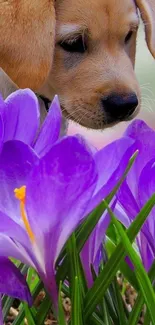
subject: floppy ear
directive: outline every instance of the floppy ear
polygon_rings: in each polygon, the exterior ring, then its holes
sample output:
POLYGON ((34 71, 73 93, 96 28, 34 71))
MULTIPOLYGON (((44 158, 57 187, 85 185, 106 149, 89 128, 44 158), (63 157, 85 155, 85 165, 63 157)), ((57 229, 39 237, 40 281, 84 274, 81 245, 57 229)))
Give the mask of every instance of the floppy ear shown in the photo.
POLYGON ((6 0, 2 0, 0 3, 0 21, 1 19, 0 28, 0 66, 7 74, 20 88, 24 88, 28 87, 34 90, 36 90, 41 87, 48 75, 52 62, 55 39, 55 17, 54 0, 6 0))
POLYGON ((146 41, 149 49, 154 58, 155 58, 155 0, 136 0, 137 7, 139 8, 143 22, 144 22, 146 37, 146 41))

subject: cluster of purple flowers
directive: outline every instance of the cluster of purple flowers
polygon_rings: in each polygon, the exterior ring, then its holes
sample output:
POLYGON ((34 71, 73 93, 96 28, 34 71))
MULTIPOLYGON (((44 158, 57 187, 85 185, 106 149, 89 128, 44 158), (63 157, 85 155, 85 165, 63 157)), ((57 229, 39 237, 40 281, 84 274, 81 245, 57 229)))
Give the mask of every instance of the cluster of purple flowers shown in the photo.
MULTIPOLYGON (((155 173, 155 132, 148 127, 144 122, 138 120, 131 123, 123 137, 98 151, 93 148, 80 135, 60 137, 61 120, 62 116, 57 96, 55 97, 43 125, 39 123, 39 110, 37 98, 30 90, 20 90, 9 96, 5 101, 0 97, 0 293, 9 295, 24 300, 31 304, 31 295, 25 279, 9 258, 14 258, 34 268, 39 274, 54 302, 57 303, 57 288, 55 278, 55 267, 56 261, 64 245, 71 234, 82 221, 112 190, 125 170, 131 155, 138 149, 139 153, 137 160, 118 193, 113 204, 113 209, 120 220, 127 226, 135 217, 154 191, 155 187, 154 177, 155 173)), ((89 286, 92 282, 90 268, 91 264, 96 265, 101 244, 109 222, 109 216, 105 212, 84 247, 81 256, 89 286)), ((155 246, 154 241, 154 212, 153 210, 139 235, 138 240, 139 249, 145 266, 148 270, 154 259, 155 246)))

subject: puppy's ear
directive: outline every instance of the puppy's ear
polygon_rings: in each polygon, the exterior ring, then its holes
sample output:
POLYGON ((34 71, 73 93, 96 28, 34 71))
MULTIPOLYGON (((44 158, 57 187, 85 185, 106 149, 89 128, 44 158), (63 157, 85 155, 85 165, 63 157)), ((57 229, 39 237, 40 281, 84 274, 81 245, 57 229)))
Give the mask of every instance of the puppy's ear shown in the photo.
POLYGON ((146 38, 146 41, 149 49, 154 58, 155 58, 155 0, 136 0, 137 7, 139 8, 143 22, 144 22, 146 38))
POLYGON ((46 79, 51 68, 54 49, 55 37, 55 13, 54 4, 55 0, 6 0, 2 0, 0 3, 0 21, 1 19, 0 28, 0 66, 7 74, 20 88, 24 88, 28 87, 34 90, 39 89, 46 79))

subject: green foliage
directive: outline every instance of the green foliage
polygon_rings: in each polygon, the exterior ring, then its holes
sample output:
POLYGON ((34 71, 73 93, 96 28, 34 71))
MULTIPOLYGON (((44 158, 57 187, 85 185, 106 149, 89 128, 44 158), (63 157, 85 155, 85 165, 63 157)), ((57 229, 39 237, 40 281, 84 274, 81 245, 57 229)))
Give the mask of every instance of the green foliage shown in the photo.
MULTIPOLYGON (((145 303, 146 310, 144 324, 145 325, 155 324, 155 299, 154 286, 153 282, 155 277, 155 262, 147 275, 134 244, 133 243, 148 216, 155 204, 155 195, 152 196, 137 216, 128 229, 125 229, 110 209, 109 205, 133 164, 137 154, 137 152, 130 160, 128 167, 120 181, 110 194, 86 219, 69 239, 59 257, 56 270, 56 277, 58 288, 58 308, 54 310, 51 299, 38 276, 34 270, 16 261, 13 261, 27 277, 27 281, 34 300, 38 297, 39 293, 43 293, 39 306, 35 303, 30 309, 26 303, 18 301, 18 314, 12 324, 15 325, 24 325, 24 320, 25 316, 29 325, 43 325, 50 311, 57 319, 59 325, 65 325, 66 321, 62 298, 62 293, 71 299, 71 312, 69 325, 137 325, 140 314, 145 303), (107 209, 111 218, 111 222, 106 234, 106 240, 103 247, 106 258, 102 261, 99 274, 96 274, 95 269, 91 268, 93 276, 94 282, 91 288, 88 287, 86 276, 83 269, 80 254, 83 247, 102 215, 107 209), (126 284, 133 286, 137 296, 136 302, 131 312, 129 312, 123 298, 126 284), (124 287, 120 288, 117 279, 118 272, 121 272, 124 279, 124 287), (125 256, 129 256, 135 269, 131 270, 125 260, 125 256), (62 261, 59 266, 60 259, 62 261)), ((2 302, 4 320, 6 321, 11 306, 15 305, 15 299, 3 295, 2 302)))

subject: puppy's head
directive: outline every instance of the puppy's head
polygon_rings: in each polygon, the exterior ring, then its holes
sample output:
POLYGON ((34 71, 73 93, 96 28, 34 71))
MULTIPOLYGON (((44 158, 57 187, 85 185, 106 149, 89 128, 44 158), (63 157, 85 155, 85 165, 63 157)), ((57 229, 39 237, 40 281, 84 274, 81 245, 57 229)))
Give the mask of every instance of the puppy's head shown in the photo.
POLYGON ((139 22, 138 9, 139 8, 145 23, 146 28, 147 42, 152 54, 155 54, 155 34, 153 32, 155 21, 155 14, 153 10, 155 6, 154 0, 137 0, 137 2, 129 0, 56 0, 56 41, 54 59, 50 75, 46 83, 43 88, 44 95, 51 98, 56 93, 59 95, 60 101, 64 114, 68 117, 87 127, 94 128, 103 128, 119 121, 128 119, 134 116, 138 111, 140 103, 140 94, 138 84, 135 76, 134 69, 136 45, 136 39, 139 22))
POLYGON ((62 108, 65 115, 85 126, 95 128, 101 128, 133 116, 138 110, 140 102, 139 89, 134 72, 136 37, 139 21, 137 9, 139 8, 145 25, 146 41, 151 52, 155 57, 155 0, 49 0, 15 0, 1 0, 0 5, 0 65, 5 71, 20 88, 27 87, 37 91, 46 80, 41 92, 51 99, 56 92, 59 96, 62 108))

